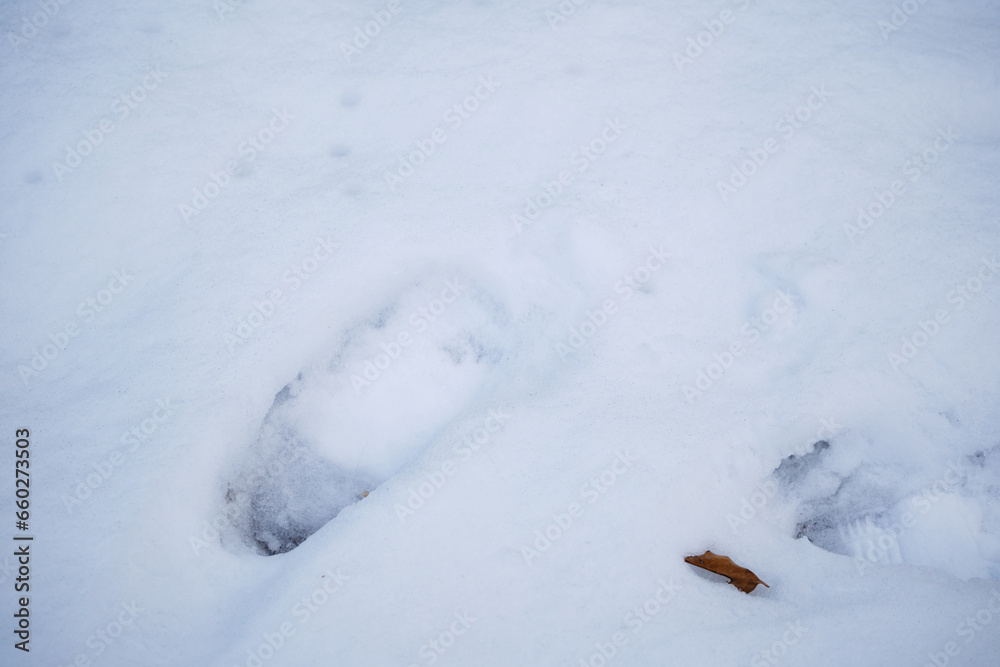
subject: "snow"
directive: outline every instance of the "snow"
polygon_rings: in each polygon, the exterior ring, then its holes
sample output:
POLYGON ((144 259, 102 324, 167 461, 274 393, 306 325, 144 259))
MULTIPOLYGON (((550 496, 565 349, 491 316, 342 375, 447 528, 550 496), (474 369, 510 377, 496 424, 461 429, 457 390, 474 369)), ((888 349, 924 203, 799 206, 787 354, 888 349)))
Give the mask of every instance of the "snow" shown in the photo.
MULTIPOLYGON (((32 431, 31 653, 6 646, 1 664, 76 665, 731 665, 995 665, 1000 654, 1000 455, 997 257, 1000 14, 995 3, 568 2, 479 3, 141 2, 110 6, 54 1, 4 3, 0 261, 4 464, 13 465, 15 428, 32 431), (769 584, 747 595, 682 560, 707 549, 733 558, 769 584)), ((0 567, 7 609, 14 606, 12 555, 0 567)))

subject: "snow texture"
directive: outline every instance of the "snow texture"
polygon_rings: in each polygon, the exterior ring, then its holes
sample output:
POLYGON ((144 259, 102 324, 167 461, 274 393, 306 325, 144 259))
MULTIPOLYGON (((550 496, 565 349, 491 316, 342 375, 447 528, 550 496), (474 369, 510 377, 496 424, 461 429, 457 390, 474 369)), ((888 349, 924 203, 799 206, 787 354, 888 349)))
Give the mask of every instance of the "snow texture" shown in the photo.
MULTIPOLYGON (((14 430, 31 430, 31 653, 14 649, 14 549, 0 560, 7 628, 0 664, 126 666, 477 665, 1000 665, 1000 188, 1000 6, 995 2, 572 1, 441 3, 235 0, 109 3, 15 0, 1 4, 0 276, 3 466, 14 467, 14 430), (682 561, 710 548, 769 582, 748 595, 682 561)), ((0 492, 14 534, 11 483, 0 492)))

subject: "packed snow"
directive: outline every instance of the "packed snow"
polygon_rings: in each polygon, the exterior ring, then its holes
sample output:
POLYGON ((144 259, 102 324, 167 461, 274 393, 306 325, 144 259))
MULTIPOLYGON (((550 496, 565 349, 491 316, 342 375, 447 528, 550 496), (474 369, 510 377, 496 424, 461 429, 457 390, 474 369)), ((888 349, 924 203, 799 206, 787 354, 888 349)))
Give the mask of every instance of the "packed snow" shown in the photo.
POLYGON ((11 538, 30 536, 30 575, 19 585, 18 541, 10 541, 0 566, 8 633, 0 664, 58 666, 547 665, 1000 665, 1000 188, 1000 6, 996 2, 719 0, 426 3, 233 0, 112 3, 16 0, 2 4, 0 256, 4 465, 10 470, 30 450, 30 528, 15 529, 15 474, 0 491, 11 538), (730 557, 768 583, 747 594, 683 560, 708 549, 730 557))

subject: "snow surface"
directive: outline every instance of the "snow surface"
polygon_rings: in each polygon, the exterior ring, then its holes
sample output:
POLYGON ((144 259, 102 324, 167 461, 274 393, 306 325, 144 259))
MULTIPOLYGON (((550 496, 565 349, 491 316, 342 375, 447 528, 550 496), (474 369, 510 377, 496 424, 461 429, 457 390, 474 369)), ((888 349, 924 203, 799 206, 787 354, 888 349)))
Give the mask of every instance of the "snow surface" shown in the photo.
MULTIPOLYGON (((994 2, 636 2, 246 2, 97 3, 3 2, 0 231, 4 464, 12 467, 14 429, 32 431, 31 654, 14 650, 10 620, 0 663, 42 665, 995 665, 1000 663, 1000 365, 997 255, 1000 153, 1000 5, 994 2), (770 584, 747 595, 682 561, 707 549, 730 556, 770 584)), ((12 555, 2 566, 5 613, 14 610, 12 555)))

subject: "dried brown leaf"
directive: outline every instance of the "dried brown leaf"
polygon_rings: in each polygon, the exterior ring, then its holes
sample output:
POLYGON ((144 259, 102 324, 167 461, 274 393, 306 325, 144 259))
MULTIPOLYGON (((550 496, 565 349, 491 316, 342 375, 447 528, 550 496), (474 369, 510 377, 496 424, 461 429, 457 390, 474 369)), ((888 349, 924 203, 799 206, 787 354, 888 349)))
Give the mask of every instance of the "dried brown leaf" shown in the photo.
POLYGON ((770 587, 750 570, 737 565, 729 557, 719 555, 707 550, 704 554, 697 556, 691 556, 684 558, 685 562, 721 575, 727 577, 733 585, 743 592, 748 594, 755 589, 758 584, 762 584, 766 587, 770 587))

